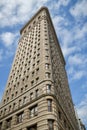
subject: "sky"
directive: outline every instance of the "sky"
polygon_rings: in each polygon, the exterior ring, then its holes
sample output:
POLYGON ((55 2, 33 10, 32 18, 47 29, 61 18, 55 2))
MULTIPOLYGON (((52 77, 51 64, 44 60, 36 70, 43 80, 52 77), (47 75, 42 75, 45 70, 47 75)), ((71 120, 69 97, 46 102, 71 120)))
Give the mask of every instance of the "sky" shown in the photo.
POLYGON ((73 102, 79 116, 86 127, 87 129, 87 0, 0 0, 0 100, 1 100, 3 93, 5 89, 6 83, 7 82, 13 60, 16 50, 18 42, 18 40, 20 37, 20 30, 29 20, 38 10, 40 7, 44 6, 48 7, 57 35, 66 63, 66 68, 68 79, 69 84, 72 96, 73 102))

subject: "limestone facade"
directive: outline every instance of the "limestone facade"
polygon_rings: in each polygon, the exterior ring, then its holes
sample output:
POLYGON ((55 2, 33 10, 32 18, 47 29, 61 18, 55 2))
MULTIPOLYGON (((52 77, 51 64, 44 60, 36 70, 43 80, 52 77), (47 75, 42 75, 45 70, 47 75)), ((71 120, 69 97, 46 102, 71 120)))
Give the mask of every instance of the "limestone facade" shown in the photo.
POLYGON ((0 130, 79 130, 77 120, 76 120, 74 108, 68 84, 66 71, 65 68, 65 61, 58 41, 48 9, 46 7, 42 7, 20 31, 21 35, 20 39, 19 40, 18 46, 13 63, 9 76, 5 91, 2 100, 0 107, 0 130))

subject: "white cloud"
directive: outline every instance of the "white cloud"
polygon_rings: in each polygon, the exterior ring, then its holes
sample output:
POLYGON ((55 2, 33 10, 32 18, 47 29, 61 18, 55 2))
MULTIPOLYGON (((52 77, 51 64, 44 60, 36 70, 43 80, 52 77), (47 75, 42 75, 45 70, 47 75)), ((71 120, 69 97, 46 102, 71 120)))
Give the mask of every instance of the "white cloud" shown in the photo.
POLYGON ((61 6, 67 6, 69 4, 70 0, 60 0, 56 1, 52 1, 49 8, 52 10, 53 9, 58 9, 56 10, 60 9, 61 6))
POLYGON ((72 80, 78 80, 85 76, 86 76, 86 71, 84 70, 80 70, 76 71, 75 69, 75 72, 72 78, 72 80))
POLYGON ((84 23, 84 25, 80 27, 79 28, 79 24, 75 26, 73 31, 74 39, 76 40, 84 38, 87 34, 87 28, 86 30, 87 26, 87 23, 84 23))
POLYGON ((78 80, 84 77, 86 77, 87 74, 86 73, 87 67, 86 69, 87 63, 87 61, 86 54, 81 55, 83 54, 81 53, 74 53, 74 54, 69 56, 67 60, 69 68, 68 66, 68 73, 70 77, 70 79, 71 81, 78 80))
POLYGON ((80 0, 82 1, 78 1, 75 5, 76 6, 71 7, 70 12, 77 20, 77 17, 86 16, 87 16, 87 0, 80 0))
POLYGON ((3 32, 0 36, 1 39, 4 45, 7 47, 11 46, 14 42, 17 37, 18 37, 18 33, 6 32, 4 34, 3 32))
POLYGON ((65 45, 63 45, 62 48, 63 53, 65 57, 79 50, 79 47, 78 50, 75 46, 69 47, 65 45))
POLYGON ((34 0, 11 0, 13 1, 9 0, 2 0, 4 1, 0 1, 0 10, 1 8, 0 13, 0 27, 10 26, 10 27, 17 24, 22 24, 30 18, 28 17, 32 17, 30 16, 35 12, 36 8, 40 8, 40 6, 44 4, 49 0, 39 0, 41 1, 37 0, 32 1, 34 0))
POLYGON ((76 66, 80 66, 81 67, 86 65, 87 63, 87 61, 86 56, 78 53, 79 54, 71 55, 70 55, 68 59, 68 63, 73 66, 75 65, 76 66))
POLYGON ((87 123, 87 93, 84 97, 84 99, 80 102, 81 103, 77 105, 77 110, 79 117, 84 121, 82 122, 87 123))

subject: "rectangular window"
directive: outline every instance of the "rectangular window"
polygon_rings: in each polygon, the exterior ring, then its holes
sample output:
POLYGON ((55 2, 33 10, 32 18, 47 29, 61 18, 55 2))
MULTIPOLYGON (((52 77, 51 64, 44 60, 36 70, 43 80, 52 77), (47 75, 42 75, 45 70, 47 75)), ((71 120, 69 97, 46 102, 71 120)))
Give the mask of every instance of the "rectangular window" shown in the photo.
POLYGON ((46 60, 50 59, 49 58, 49 56, 45 56, 46 60))
POLYGON ((52 112, 52 100, 50 99, 48 99, 48 111, 51 112, 52 112))
POLYGON ((48 49, 45 49, 45 50, 48 55, 48 49))
POLYGON ((12 100, 14 98, 14 94, 12 94, 12 100))
POLYGON ((39 65, 40 61, 39 59, 37 62, 37 65, 39 65))
POLYGON ((35 126, 32 126, 26 129, 29 130, 37 130, 37 125, 33 125, 35 126))
POLYGON ((22 105, 22 101, 20 99, 19 101, 19 107, 23 106, 22 105))
POLYGON ((23 104, 26 104, 27 100, 27 98, 25 96, 23 99, 23 104))
POLYGON ((48 130, 54 130, 54 123, 53 125, 54 121, 52 120, 48 120, 48 130))
POLYGON ((34 80, 32 81, 31 82, 31 86, 35 85, 34 84, 34 80))
POLYGON ((23 122, 23 118, 24 114, 23 111, 21 114, 20 112, 17 116, 17 123, 22 123, 23 122))
POLYGON ((11 106, 9 106, 9 113, 11 110, 11 106))
POLYGON ((21 93, 23 93, 23 88, 21 88, 21 93))
POLYGON ((51 85, 49 84, 46 85, 47 89, 47 93, 51 93, 51 85))
POLYGON ((13 103, 13 110, 15 110, 16 105, 17 104, 13 103))
POLYGON ((12 118, 10 118, 6 120, 6 121, 7 126, 5 127, 10 128, 11 126, 11 124, 12 118))
POLYGON ((36 74, 40 73, 39 72, 39 68, 36 69, 36 74))
POLYGON ((33 70, 32 74, 32 78, 34 76, 35 72, 33 70))
POLYGON ((33 117, 38 115, 38 109, 36 104, 35 107, 34 105, 31 109, 30 107, 30 117, 33 117))
POLYGON ((66 129, 66 120, 64 120, 64 126, 66 129))
POLYGON ((37 98, 39 94, 39 90, 37 89, 35 92, 35 97, 37 98))
POLYGON ((2 122, 0 122, 0 130, 2 129, 2 122))
POLYGON ((59 110, 58 113, 59 119, 61 119, 61 112, 59 110))
POLYGON ((46 78, 50 78, 50 73, 48 72, 46 72, 45 75, 46 78))
POLYGON ((30 93, 30 100, 34 99, 33 98, 33 93, 30 93))
POLYGON ((49 69, 49 64, 47 62, 45 65, 45 69, 49 69))
POLYGON ((39 77, 36 78, 36 83, 38 83, 39 79, 39 77))

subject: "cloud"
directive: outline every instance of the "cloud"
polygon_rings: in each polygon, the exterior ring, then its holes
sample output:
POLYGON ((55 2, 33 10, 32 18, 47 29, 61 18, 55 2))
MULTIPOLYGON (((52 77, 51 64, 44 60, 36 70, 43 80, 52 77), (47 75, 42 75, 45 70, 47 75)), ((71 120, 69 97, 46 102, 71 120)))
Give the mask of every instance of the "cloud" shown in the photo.
POLYGON ((1 8, 0 13, 0 27, 2 27, 2 28, 7 26, 11 26, 10 27, 17 24, 22 24, 28 20, 35 11, 38 7, 39 9, 41 5, 45 4, 48 0, 39 0, 41 1, 37 0, 32 1, 34 0, 11 0, 13 1, 9 0, 2 0, 4 1, 0 1, 0 10, 1 8))
POLYGON ((85 0, 80 1, 76 2, 75 6, 71 7, 70 11, 71 15, 75 17, 77 20, 77 17, 83 17, 87 16, 87 1, 85 0))
POLYGON ((51 2, 49 7, 52 11, 52 9, 56 10, 55 9, 59 10, 61 6, 67 6, 69 4, 70 0, 60 0, 56 1, 57 0, 51 2))
POLYGON ((70 78, 70 81, 79 80, 83 78, 84 76, 85 78, 87 74, 86 73, 87 68, 86 70, 87 62, 86 55, 82 55, 81 53, 75 53, 74 55, 70 55, 67 60, 68 64, 68 68, 67 71, 70 78))
POLYGON ((15 39, 18 37, 18 33, 6 32, 5 32, 1 34, 0 37, 4 45, 7 47, 12 46, 10 45, 14 44, 15 39))
POLYGON ((83 121, 85 123, 87 123, 87 93, 84 97, 84 99, 75 107, 77 107, 77 111, 79 116, 83 121))
POLYGON ((84 70, 78 70, 77 72, 76 70, 72 78, 74 80, 78 80, 85 76, 86 76, 86 71, 84 70))
POLYGON ((87 62, 86 56, 79 53, 78 53, 74 55, 70 55, 68 59, 68 60, 69 65, 76 66, 80 66, 80 67, 84 66, 82 67, 86 66, 87 62), (83 61, 84 61, 84 62, 83 63, 83 61))

